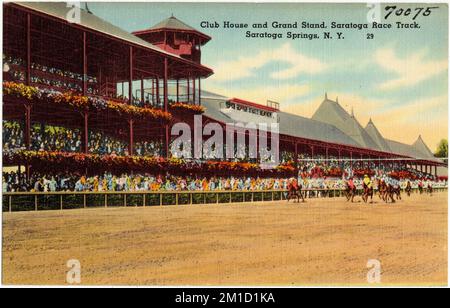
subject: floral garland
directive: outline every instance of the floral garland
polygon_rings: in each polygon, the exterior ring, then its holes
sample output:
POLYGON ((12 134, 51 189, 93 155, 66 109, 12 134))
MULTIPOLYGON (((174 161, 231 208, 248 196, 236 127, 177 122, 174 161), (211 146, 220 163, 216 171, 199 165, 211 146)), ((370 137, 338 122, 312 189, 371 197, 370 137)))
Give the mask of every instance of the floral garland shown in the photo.
POLYGON ((170 121, 172 117, 170 113, 164 112, 163 110, 150 108, 146 107, 138 107, 131 105, 129 105, 112 101, 107 101, 108 108, 115 111, 121 115, 126 115, 138 118, 144 118, 161 119, 166 121, 170 121))
POLYGON ((3 88, 4 94, 20 98, 24 98, 31 102, 40 101, 45 101, 49 103, 60 104, 67 105, 78 110, 85 111, 91 110, 100 111, 108 109, 112 110, 123 116, 128 116, 136 118, 170 121, 172 118, 171 114, 158 109, 148 108, 149 107, 143 108, 95 97, 78 95, 71 92, 61 92, 49 89, 42 89, 20 83, 10 82, 3 82, 3 88))
POLYGON ((332 168, 326 171, 325 174, 330 177, 341 177, 343 173, 343 171, 339 168, 335 167, 333 168, 332 168))
POLYGON ((277 169, 278 171, 288 173, 294 173, 296 169, 295 168, 293 165, 293 163, 286 163, 288 164, 283 164, 278 166, 277 169))
POLYGON ((202 114, 206 111, 205 107, 198 105, 193 105, 180 102, 177 102, 170 105, 170 108, 175 111, 177 110, 182 112, 184 111, 191 112, 195 114, 202 114))
POLYGON ((36 97, 38 92, 39 92, 37 88, 28 86, 22 83, 8 82, 3 82, 3 88, 4 94, 9 95, 11 95, 20 98, 24 98, 31 101, 32 100, 36 97))
POLYGON ((409 179, 416 180, 418 177, 410 172, 411 171, 393 171, 389 173, 389 175, 391 178, 400 179, 409 179))
POLYGON ((259 167, 257 164, 247 163, 232 162, 222 161, 207 161, 206 163, 208 171, 224 171, 245 172, 259 171, 259 167))
POLYGON ((277 168, 272 170, 262 170, 258 164, 220 161, 194 162, 190 162, 175 158, 167 159, 158 157, 144 156, 129 156, 103 155, 67 152, 35 151, 21 150, 23 151, 3 152, 3 161, 5 165, 30 164, 36 169, 53 170, 57 171, 66 170, 98 170, 96 169, 128 171, 135 170, 146 171, 167 172, 198 173, 203 171, 207 171, 213 173, 257 173, 262 175, 291 174, 296 170, 292 165, 281 165, 277 168))
POLYGON ((353 171, 354 176, 363 177, 364 175, 373 176, 375 175, 375 171, 367 169, 357 169, 353 171))

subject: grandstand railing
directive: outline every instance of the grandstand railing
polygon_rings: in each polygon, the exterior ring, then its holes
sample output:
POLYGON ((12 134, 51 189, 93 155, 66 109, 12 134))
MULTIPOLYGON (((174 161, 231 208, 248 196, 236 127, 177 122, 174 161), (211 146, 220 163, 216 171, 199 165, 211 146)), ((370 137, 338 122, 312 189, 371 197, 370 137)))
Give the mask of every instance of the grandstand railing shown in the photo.
MULTIPOLYGON (((3 193, 2 204, 2 211, 5 212, 72 209, 82 208, 117 207, 140 207, 155 206, 178 205, 212 204, 240 203, 245 202, 249 203, 286 200, 287 196, 287 190, 275 190, 253 191, 241 190, 239 191, 143 191, 126 192, 122 191, 114 192, 11 192, 3 193)), ((329 198, 342 197, 345 195, 345 191, 341 189, 307 189, 303 191, 307 198, 329 198)), ((434 188, 434 191, 446 191, 447 187, 434 188)), ((417 193, 419 189, 413 189, 413 193, 417 193)), ((362 190, 358 190, 358 194, 362 194, 362 190)))

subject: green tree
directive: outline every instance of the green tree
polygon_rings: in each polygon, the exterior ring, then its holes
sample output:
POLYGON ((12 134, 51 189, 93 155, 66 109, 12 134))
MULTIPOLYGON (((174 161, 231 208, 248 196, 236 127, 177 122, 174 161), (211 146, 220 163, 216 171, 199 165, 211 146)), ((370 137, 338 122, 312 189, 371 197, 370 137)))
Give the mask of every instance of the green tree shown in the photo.
POLYGON ((448 157, 448 140, 446 139, 442 139, 439 143, 437 149, 435 153, 435 156, 440 158, 444 158, 448 157))

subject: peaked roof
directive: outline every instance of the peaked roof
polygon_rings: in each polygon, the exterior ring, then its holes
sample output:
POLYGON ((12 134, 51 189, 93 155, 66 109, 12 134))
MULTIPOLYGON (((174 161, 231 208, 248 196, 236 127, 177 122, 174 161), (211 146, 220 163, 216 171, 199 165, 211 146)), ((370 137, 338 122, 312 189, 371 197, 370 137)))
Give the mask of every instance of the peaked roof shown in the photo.
POLYGON ((144 30, 134 31, 133 34, 136 35, 158 32, 164 30, 172 30, 192 33, 197 35, 203 38, 202 45, 209 41, 211 37, 186 24, 172 15, 171 17, 165 19, 160 22, 149 28, 144 30))
POLYGON ((434 158, 434 156, 430 149, 428 147, 424 142, 421 136, 419 135, 418 139, 414 142, 412 146, 419 152, 423 154, 423 157, 428 158, 434 158))
POLYGON ((150 30, 161 29, 184 30, 191 31, 197 31, 196 29, 190 26, 178 19, 172 15, 172 16, 156 24, 150 28, 150 30))
POLYGON ((365 130, 369 135, 376 143, 380 149, 386 152, 392 152, 388 144, 375 125, 372 120, 371 118, 365 128, 365 130))
POLYGON ((360 147, 377 150, 382 150, 377 144, 369 135, 359 123, 354 116, 352 116, 343 109, 338 102, 330 100, 326 96, 322 103, 316 111, 312 117, 312 119, 322 122, 327 123, 336 127, 353 139, 358 143, 360 147))
MULTIPOLYGON (((361 138, 367 137, 376 145, 370 149, 418 159, 442 163, 442 160, 432 157, 432 153, 428 150, 428 154, 426 157, 421 144, 428 149, 420 137, 415 145, 411 145, 383 138, 371 119, 365 129, 361 127, 355 117, 350 115, 337 103, 326 98, 324 102, 321 106, 323 108, 321 112, 315 114, 311 119, 280 111, 275 113, 279 116, 280 134, 294 137, 320 141, 329 143, 352 146, 361 148, 362 146, 355 139, 351 137, 334 124, 330 124, 333 117, 337 118, 336 123, 347 128, 357 124, 356 129, 362 131, 361 138), (320 120, 315 120, 318 118, 324 118, 329 122, 324 122, 320 120), (338 122, 349 122, 344 125, 338 122), (370 135, 374 135, 373 139, 370 135)), ((206 106, 205 116, 216 121, 224 123, 236 123, 236 121, 221 109, 225 102, 231 100, 231 98, 201 90, 202 105, 206 106)))
POLYGON ((385 139, 385 140, 389 146, 393 153, 404 156, 415 158, 421 158, 421 155, 411 146, 410 145, 395 141, 387 139, 385 139))
POLYGON ((435 157, 434 156, 428 148, 420 137, 420 142, 422 142, 424 146, 428 149, 429 152, 427 156, 427 154, 421 151, 420 152, 416 146, 417 141, 412 145, 401 143, 396 141, 388 140, 390 139, 385 139, 394 154, 398 154, 421 160, 433 161, 434 162, 440 163, 444 162, 440 159, 435 157))
MULTIPOLYGON (((280 134, 301 138, 320 141, 330 143, 359 147, 360 145, 337 128, 331 125, 303 117, 283 112, 276 112, 279 117, 280 128, 280 134)), ((204 93, 202 90, 202 104, 206 109, 205 114, 204 115, 214 120, 224 123, 235 123, 236 121, 221 111, 221 105, 229 99, 223 97, 211 98, 210 93, 204 93)))

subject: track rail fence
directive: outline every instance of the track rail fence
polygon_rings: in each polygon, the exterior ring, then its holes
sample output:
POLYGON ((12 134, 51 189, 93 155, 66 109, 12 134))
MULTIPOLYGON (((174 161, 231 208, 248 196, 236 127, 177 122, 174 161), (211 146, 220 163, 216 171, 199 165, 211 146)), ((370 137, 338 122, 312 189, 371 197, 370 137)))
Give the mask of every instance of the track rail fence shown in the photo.
MULTIPOLYGON (((9 212, 49 210, 62 210, 69 209, 109 207, 137 207, 179 205, 240 203, 245 202, 249 203, 286 200, 287 196, 287 190, 267 190, 263 191, 160 191, 156 192, 152 191, 118 192, 13 192, 3 193, 2 198, 2 212, 9 212)), ((306 198, 331 198, 342 197, 345 195, 345 191, 341 189, 308 189, 302 191, 306 198)), ((434 191, 447 191, 447 187, 434 188, 434 191)), ((360 188, 356 194, 361 195, 362 191, 360 188)), ((413 189, 413 193, 418 193, 418 189, 413 189)))

